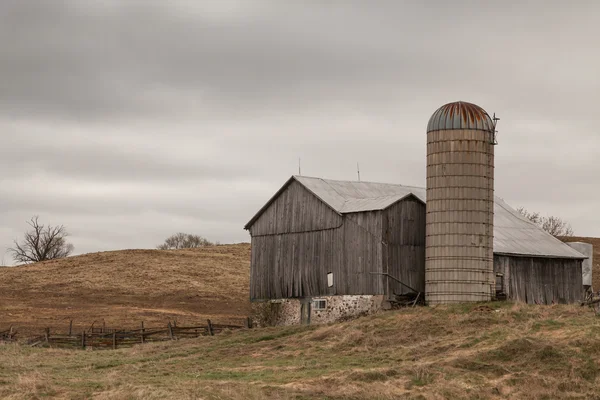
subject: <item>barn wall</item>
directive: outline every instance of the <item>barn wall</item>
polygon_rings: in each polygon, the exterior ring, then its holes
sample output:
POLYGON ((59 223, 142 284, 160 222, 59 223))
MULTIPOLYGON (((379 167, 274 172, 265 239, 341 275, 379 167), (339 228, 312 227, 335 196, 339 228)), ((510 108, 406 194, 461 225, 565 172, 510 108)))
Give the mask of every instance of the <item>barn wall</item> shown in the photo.
MULTIPOLYGON (((407 285, 419 291, 425 292, 425 205, 417 199, 410 197, 394 204, 384 211, 382 217, 382 230, 384 239, 387 244, 384 248, 383 266, 383 270, 400 280, 407 285)), ((394 280, 389 279, 389 286, 388 293, 402 294, 411 291, 394 280)))
POLYGON ((533 304, 574 303, 580 302, 583 294, 582 277, 582 260, 551 258, 527 257, 517 257, 501 255, 494 255, 494 272, 504 274, 504 289, 508 299, 533 304))
POLYGON ((336 228, 340 226, 342 221, 342 217, 300 184, 296 181, 292 181, 288 187, 284 190, 250 227, 251 236, 294 233, 336 228))
POLYGON ((336 278, 338 282, 336 294, 357 295, 372 295, 384 293, 383 279, 382 275, 371 274, 371 272, 383 273, 382 266, 382 211, 373 211, 372 212, 350 213, 344 215, 344 263, 336 278))
MULTIPOLYGON (((330 295, 372 295, 384 293, 383 276, 370 274, 370 272, 382 272, 381 211, 345 214, 341 224, 338 228, 278 234, 252 235, 250 295, 252 300, 311 297, 330 295), (333 272, 333 287, 327 287, 327 275, 333 272)), ((327 214, 327 210, 320 209, 319 213, 327 214)), ((292 213, 281 216, 291 218, 292 213)), ((284 221, 279 226, 285 226, 284 221)))
POLYGON ((252 236, 250 293, 251 299, 270 299, 293 298, 331 294, 337 293, 338 276, 341 274, 340 267, 342 263, 344 243, 344 232, 342 228, 310 232, 259 236, 252 236), (334 272, 334 288, 327 288, 327 272, 334 272))
POLYGON ((333 294, 336 288, 327 288, 327 272, 339 274, 343 256, 343 246, 344 232, 342 228, 342 217, 294 180, 273 202, 250 227, 251 238, 251 262, 250 295, 251 299, 272 299, 333 294))

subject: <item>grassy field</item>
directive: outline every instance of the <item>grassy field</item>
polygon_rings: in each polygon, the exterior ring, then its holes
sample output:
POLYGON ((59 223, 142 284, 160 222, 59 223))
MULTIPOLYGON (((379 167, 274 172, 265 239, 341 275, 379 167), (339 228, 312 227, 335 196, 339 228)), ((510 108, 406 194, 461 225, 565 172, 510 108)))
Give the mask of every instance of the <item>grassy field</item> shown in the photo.
MULTIPOLYGON (((590 309, 577 306, 531 306, 507 303, 482 304, 391 311, 334 325, 271 328, 225 333, 218 336, 150 344, 126 349, 95 351, 42 349, 16 344, 0 344, 0 399, 64 398, 69 399, 264 399, 357 399, 362 398, 385 399, 493 399, 508 398, 531 399, 600 399, 597 388, 600 377, 600 320, 590 309)), ((94 321, 104 321, 108 327, 138 327, 141 320, 148 326, 162 326, 169 320, 177 319, 179 325, 212 319, 216 322, 239 322, 251 312, 248 299, 250 247, 247 243, 178 251, 130 250, 89 254, 16 268, 0 268, 0 330, 16 325, 22 337, 40 333, 47 325, 55 331, 65 331, 71 318, 76 330, 86 328, 94 321)), ((595 258, 595 267, 599 266, 600 256, 595 258)))
POLYGON ((216 322, 227 323, 238 323, 250 314, 249 291, 249 280, 250 246, 246 244, 211 246, 195 249, 171 250, 128 250, 93 253, 23 266, 0 269, 0 331, 14 325, 19 331, 20 337, 41 334, 46 326, 54 332, 66 332, 71 318, 76 332, 89 328, 92 323, 101 324, 105 322, 108 327, 125 327, 138 328, 143 320, 147 326, 165 326, 169 320, 177 320, 180 325, 203 323, 209 318, 216 322))
POLYGON ((17 399, 33 398, 164 399, 307 399, 311 398, 344 399, 364 398, 379 399, 409 398, 414 399, 491 399, 508 398, 531 399, 600 399, 597 388, 600 356, 600 319, 588 308, 576 306, 531 306, 507 303, 492 303, 487 305, 470 305, 390 311, 335 325, 268 328, 226 333, 218 336, 142 345, 127 349, 96 351, 40 349, 16 345, 0 345, 0 398, 17 399))

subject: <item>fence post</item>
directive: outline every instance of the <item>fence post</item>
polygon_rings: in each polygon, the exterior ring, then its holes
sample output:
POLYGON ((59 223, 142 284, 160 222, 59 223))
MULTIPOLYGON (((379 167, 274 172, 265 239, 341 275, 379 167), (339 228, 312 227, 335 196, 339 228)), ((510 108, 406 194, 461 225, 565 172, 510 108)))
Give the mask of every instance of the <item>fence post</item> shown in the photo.
POLYGON ((214 335, 212 324, 209 318, 207 321, 208 326, 207 324, 207 326, 209 335, 212 336, 214 335))
POLYGON ((73 320, 70 320, 69 329, 69 336, 73 335, 72 334, 72 324, 73 320))
POLYGON ((103 319, 102 333, 106 332, 105 331, 105 325, 106 325, 104 320, 103 319))
POLYGON ((174 340, 173 333, 173 331, 172 326, 170 321, 169 320, 168 326, 169 336, 171 340, 174 340))
POLYGON ((85 330, 83 330, 82 333, 82 337, 81 344, 83 349, 87 348, 86 347, 86 343, 85 330))
POLYGON ((12 340, 13 336, 13 326, 11 325, 9 329, 8 338, 10 340, 12 340))
POLYGON ((45 342, 48 343, 49 343, 49 339, 50 333, 49 327, 46 327, 45 330, 45 342))
POLYGON ((252 327, 252 319, 249 317, 248 316, 245 322, 246 328, 251 329, 252 327))
POLYGON ((141 343, 144 343, 145 341, 144 333, 145 331, 144 327, 144 323, 142 320, 141 325, 141 343))
POLYGON ((117 343, 116 332, 113 332, 113 349, 116 349, 117 347, 117 343))

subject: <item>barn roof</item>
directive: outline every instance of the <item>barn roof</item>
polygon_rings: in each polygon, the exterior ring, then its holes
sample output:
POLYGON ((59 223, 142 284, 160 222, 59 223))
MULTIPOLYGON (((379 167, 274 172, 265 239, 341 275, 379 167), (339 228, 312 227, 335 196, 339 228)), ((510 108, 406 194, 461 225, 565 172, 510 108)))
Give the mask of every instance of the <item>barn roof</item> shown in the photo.
POLYGON ((339 213, 344 213, 370 211, 381 210, 386 208, 400 200, 408 196, 413 195, 424 203, 426 190, 422 188, 393 184, 366 182, 342 181, 330 180, 301 176, 292 177, 299 182, 339 213))
POLYGON ((495 197, 494 218, 494 253, 499 254, 539 256, 543 257, 588 258, 553 236, 549 234, 524 217, 517 211, 511 207, 503 200, 497 196, 495 197))
MULTIPOLYGON (((358 212, 382 210, 409 196, 414 196, 425 204, 426 198, 426 189, 418 187, 395 184, 333 180, 302 176, 293 176, 261 209, 245 226, 246 230, 293 180, 297 181, 339 214, 358 212)), ((494 219, 494 254, 501 254, 561 258, 575 258, 582 259, 586 257, 546 232, 522 216, 499 197, 495 196, 494 219)))

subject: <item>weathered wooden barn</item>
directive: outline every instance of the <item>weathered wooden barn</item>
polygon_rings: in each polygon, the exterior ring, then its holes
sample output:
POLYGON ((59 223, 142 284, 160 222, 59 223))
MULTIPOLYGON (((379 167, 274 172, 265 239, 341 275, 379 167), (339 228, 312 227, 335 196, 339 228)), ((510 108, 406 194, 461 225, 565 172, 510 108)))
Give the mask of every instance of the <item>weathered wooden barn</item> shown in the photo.
MULTIPOLYGON (((251 233, 252 258, 251 263, 250 296, 252 300, 297 299, 310 300, 321 297, 331 299, 336 296, 380 296, 382 300, 410 291, 425 292, 425 189, 394 184, 329 180, 294 175, 283 186, 244 227, 251 233)), ((584 256, 534 225, 496 196, 494 207, 494 270, 496 277, 496 291, 500 296, 529 303, 577 302, 582 296, 581 264, 584 256)))
POLYGON ((583 295, 582 262, 587 257, 574 249, 547 233, 525 218, 501 199, 496 197, 494 212, 494 271, 496 275, 497 291, 504 294, 507 298, 532 304, 573 303, 581 301, 583 295))
POLYGON ((294 175, 246 225, 252 237, 251 283, 250 292, 251 299, 299 298, 332 295, 383 295, 387 293, 402 293, 412 289, 424 291, 424 277, 425 205, 423 199, 414 193, 414 188, 397 185, 330 181, 294 175), (405 286, 383 274, 388 274, 399 279, 405 286))

